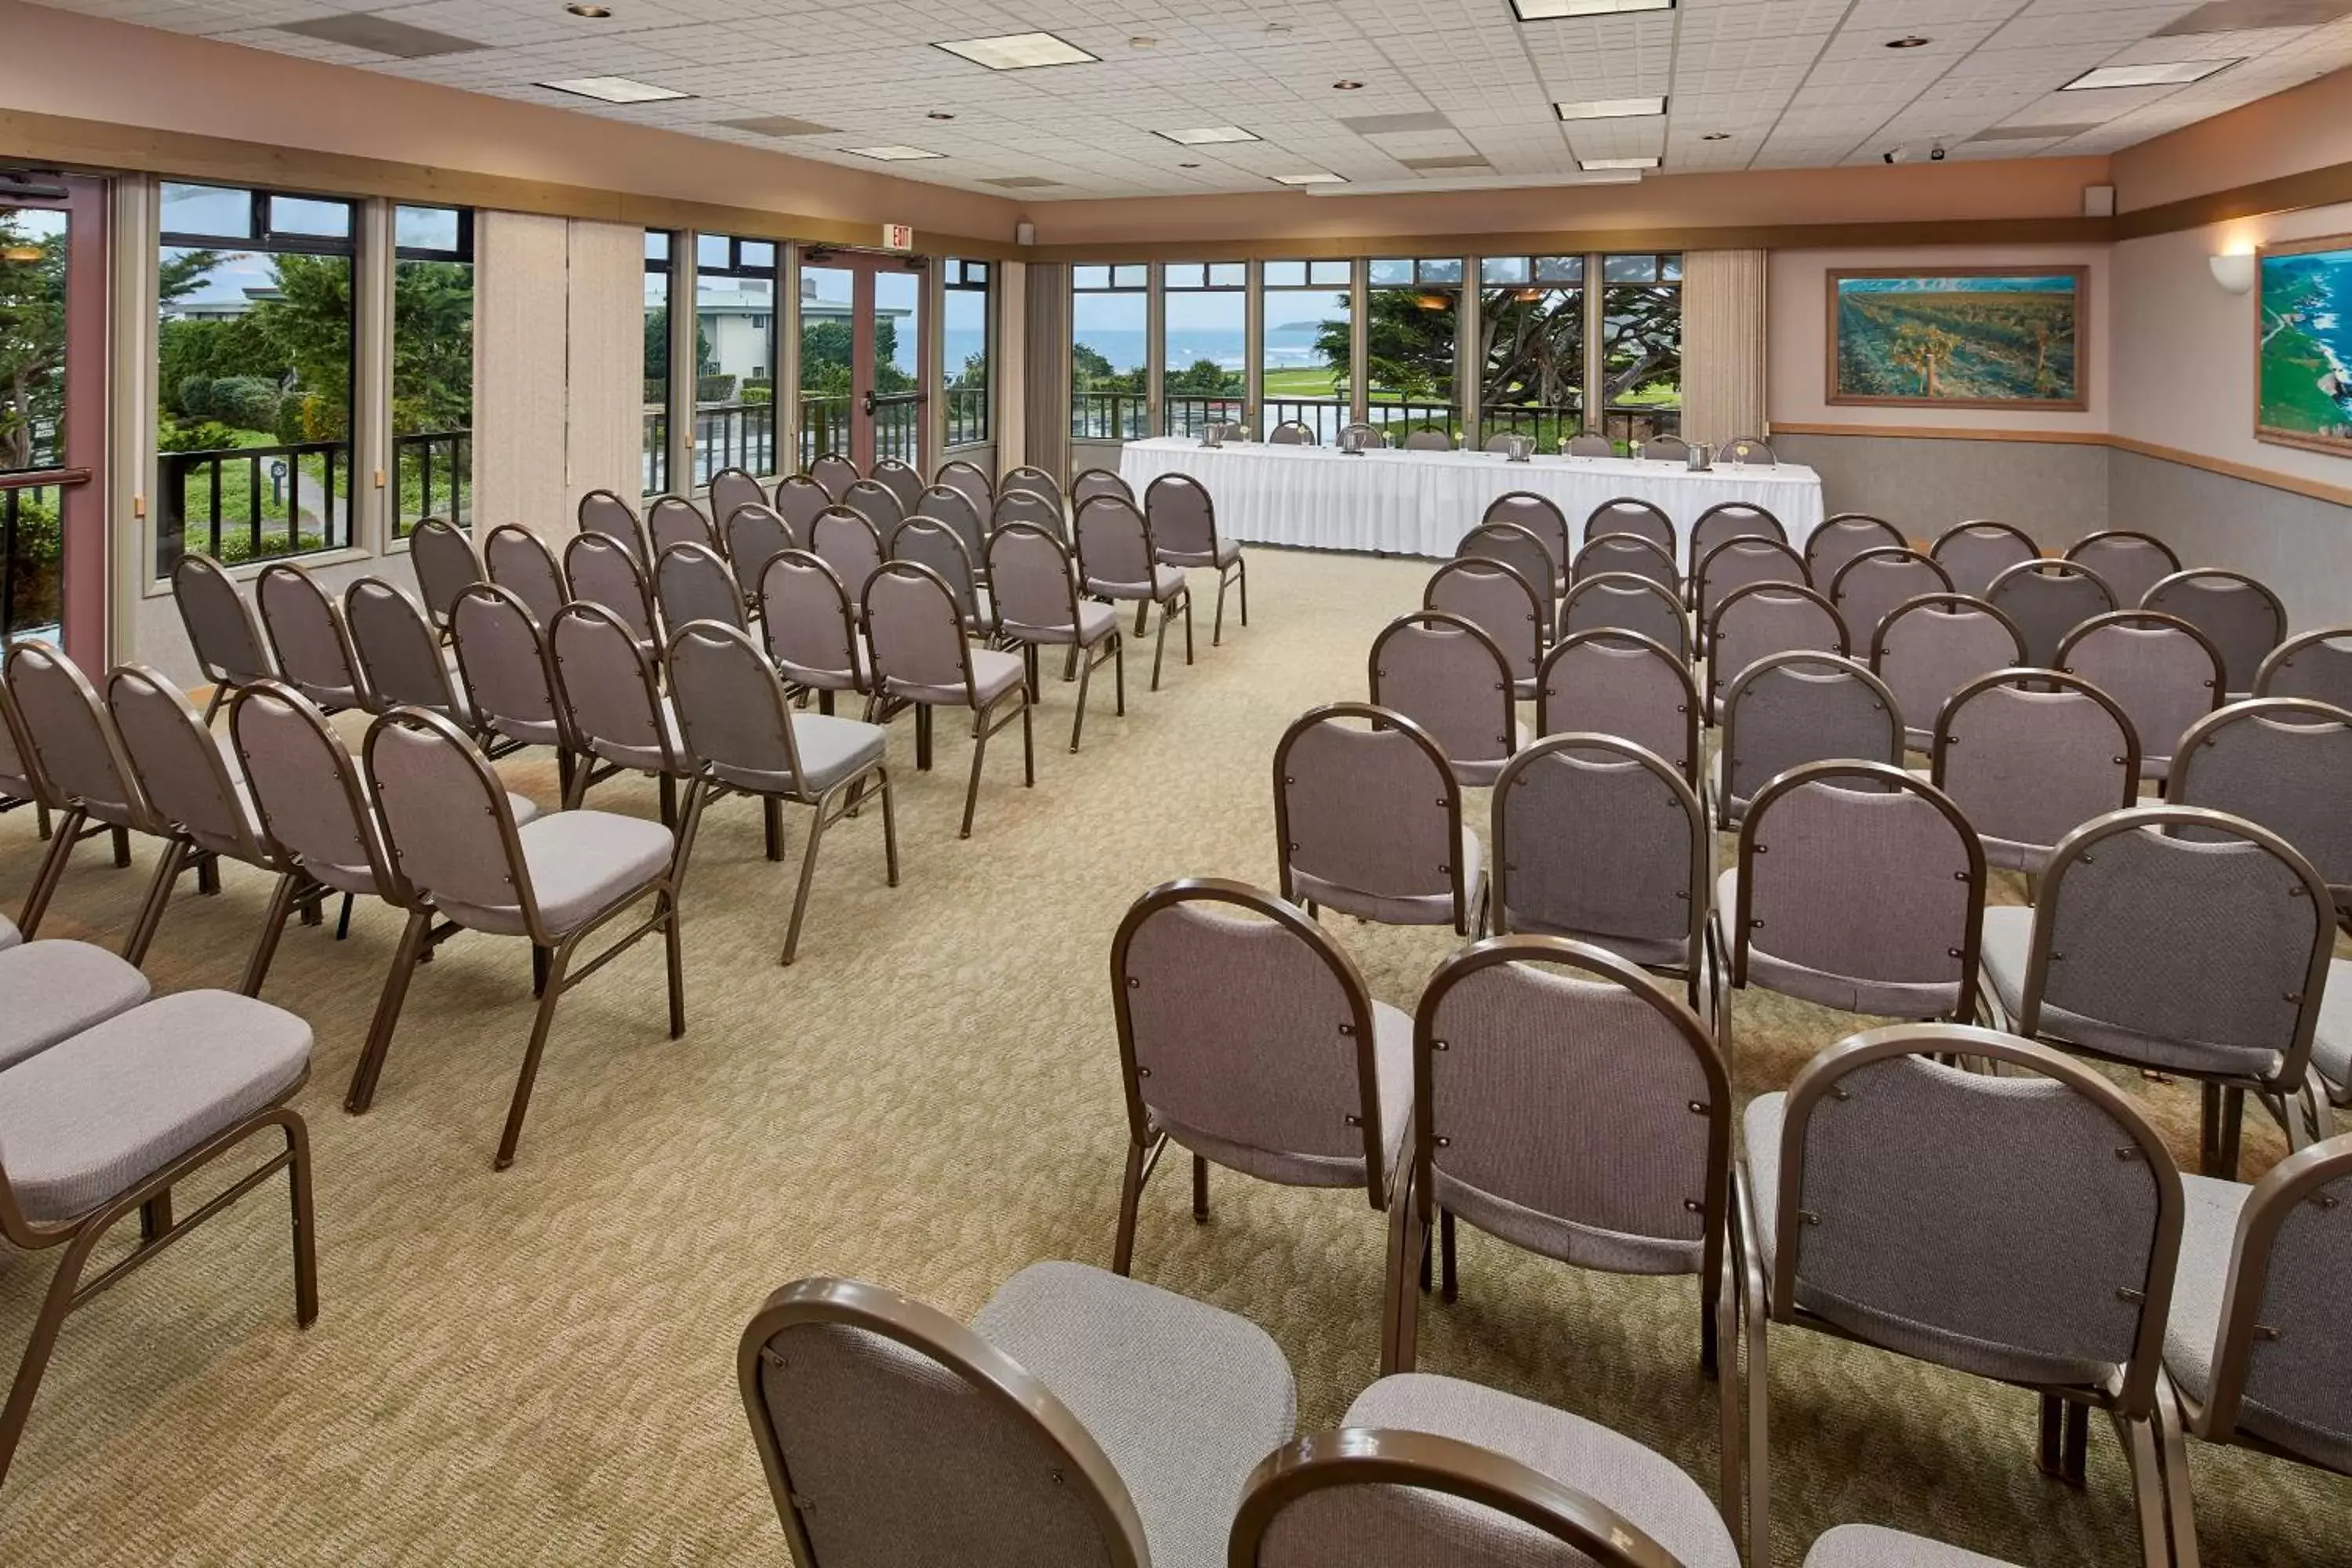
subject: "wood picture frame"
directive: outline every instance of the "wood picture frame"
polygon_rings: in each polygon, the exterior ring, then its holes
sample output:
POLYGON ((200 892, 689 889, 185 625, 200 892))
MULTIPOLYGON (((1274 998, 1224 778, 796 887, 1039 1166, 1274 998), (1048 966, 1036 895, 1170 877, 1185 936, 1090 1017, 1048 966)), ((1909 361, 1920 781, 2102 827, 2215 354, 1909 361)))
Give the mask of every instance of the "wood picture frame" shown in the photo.
POLYGON ((2274 275, 2273 263, 2302 257, 2333 254, 2342 269, 2343 301, 2337 304, 2331 279, 2322 284, 2328 309, 2314 313, 2352 316, 2352 233, 2263 244, 2255 249, 2252 319, 2253 435, 2258 441, 2341 456, 2352 456, 2352 342, 2348 339, 2339 359, 2332 341, 2301 331, 2300 312, 2283 320, 2273 307, 2273 285, 2289 289, 2296 279, 2274 275), (2324 404, 2333 401, 2338 417, 2331 426, 2324 404), (2342 390, 2330 391, 2328 378, 2334 377, 2342 390))
MULTIPOLYGON (((2085 412, 2090 405, 2089 269, 2085 265, 2020 265, 2008 267, 1832 268, 1825 272, 1825 404, 1844 406, 1990 409, 2036 412, 2085 412), (1941 363, 1972 340, 1929 322, 1921 324, 1952 341, 1940 356, 1929 353, 1916 372, 1926 384, 1916 393, 1854 386, 1848 352, 1846 319, 1847 283, 1856 281, 1915 279, 1927 286, 1915 291, 1889 289, 1854 291, 1854 298, 1878 292, 1903 298, 1940 295, 1957 302, 1972 296, 2005 300, 2025 294, 2064 302, 2064 395, 1943 395, 1934 392, 1941 363), (1969 287, 1966 279, 2033 279, 2036 289, 2008 291, 1969 287), (2063 287, 2046 286, 2057 279, 2066 280, 2063 287)), ((2050 372, 2049 349, 2061 339, 2053 335, 2036 342, 2032 377, 2039 385, 2050 372)), ((1885 364, 1873 367, 1875 378, 1885 389, 1897 365, 1911 367, 1884 353, 1885 364)), ((2018 331, 2037 331, 2044 326, 2038 310, 2018 323, 2018 331)), ((1986 368, 1999 369, 1999 361, 1979 351, 1979 380, 1986 368)), ((1980 328, 1973 340, 1980 349, 1994 334, 1980 328)))

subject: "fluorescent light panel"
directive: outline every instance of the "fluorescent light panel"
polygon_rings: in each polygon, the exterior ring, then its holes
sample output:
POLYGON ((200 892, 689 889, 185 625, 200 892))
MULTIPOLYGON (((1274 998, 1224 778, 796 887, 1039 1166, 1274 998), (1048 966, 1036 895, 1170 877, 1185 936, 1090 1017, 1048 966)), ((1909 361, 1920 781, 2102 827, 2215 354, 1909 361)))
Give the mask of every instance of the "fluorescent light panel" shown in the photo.
POLYGON ((842 151, 856 155, 881 161, 909 161, 943 158, 946 154, 902 143, 870 147, 845 149, 842 151))
POLYGON ((1663 96, 1654 97, 1556 102, 1555 109, 1560 120, 1567 121, 1659 116, 1665 114, 1667 100, 1663 96))
POLYGON ((1278 174, 1268 176, 1276 183, 1292 186, 1302 186, 1345 184, 1344 177, 1329 172, 1315 171, 1291 174, 1278 174))
POLYGON ((1011 70, 1076 63, 1097 62, 1100 58, 1049 32, 1033 32, 973 39, 940 42, 935 46, 993 70, 1011 70))
POLYGON ((1672 10, 1676 0, 1512 0, 1513 9, 1522 22, 1580 16, 1672 10))
POLYGON ((694 94, 623 77, 607 76, 542 81, 536 85, 553 90, 612 104, 632 104, 689 99, 694 94))
POLYGON ((1606 158, 1580 160, 1580 168, 1586 173, 1653 170, 1660 166, 1661 159, 1655 156, 1606 158))
POLYGON ((1192 146, 1258 142, 1262 139, 1243 128, 1229 125, 1157 132, 1161 137, 1181 145, 1192 146))
POLYGON ((2217 59, 2147 64, 2126 64, 2094 68, 2058 89, 2066 91, 2177 85, 2201 80, 2242 61, 2240 57, 2217 59))

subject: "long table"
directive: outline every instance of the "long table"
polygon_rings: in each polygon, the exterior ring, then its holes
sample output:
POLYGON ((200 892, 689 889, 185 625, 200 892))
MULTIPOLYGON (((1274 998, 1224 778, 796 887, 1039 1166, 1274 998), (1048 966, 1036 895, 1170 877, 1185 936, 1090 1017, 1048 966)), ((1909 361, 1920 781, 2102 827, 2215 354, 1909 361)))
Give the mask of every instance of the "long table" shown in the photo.
POLYGON ((1239 541, 1442 558, 1450 555, 1496 497, 1517 489, 1543 494, 1559 505, 1578 540, 1586 516, 1610 500, 1630 495, 1657 504, 1673 518, 1686 546, 1690 527, 1706 508, 1727 501, 1759 505, 1778 517, 1799 549, 1823 518, 1822 482, 1812 468, 1792 464, 1693 471, 1677 462, 1546 456, 1515 464, 1500 454, 1379 449, 1353 456, 1328 447, 1232 442, 1214 449, 1181 437, 1130 441, 1121 450, 1120 473, 1140 498, 1150 480, 1168 472, 1186 472, 1208 487, 1221 534, 1239 541))

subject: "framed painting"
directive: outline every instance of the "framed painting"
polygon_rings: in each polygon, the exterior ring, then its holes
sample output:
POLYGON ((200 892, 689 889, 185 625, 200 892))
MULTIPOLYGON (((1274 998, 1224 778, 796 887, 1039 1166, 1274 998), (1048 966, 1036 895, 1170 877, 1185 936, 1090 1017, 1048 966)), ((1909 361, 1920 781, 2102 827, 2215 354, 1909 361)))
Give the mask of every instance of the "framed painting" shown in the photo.
POLYGON ((2082 267, 2019 267, 1941 269, 1831 269, 1827 274, 1827 401, 1830 405, 2079 411, 2087 409, 2087 269, 2082 267))
POLYGON ((2254 325, 2255 436, 2259 440, 2340 454, 2352 454, 2352 236, 2336 236, 2264 246, 2257 251, 2254 325))

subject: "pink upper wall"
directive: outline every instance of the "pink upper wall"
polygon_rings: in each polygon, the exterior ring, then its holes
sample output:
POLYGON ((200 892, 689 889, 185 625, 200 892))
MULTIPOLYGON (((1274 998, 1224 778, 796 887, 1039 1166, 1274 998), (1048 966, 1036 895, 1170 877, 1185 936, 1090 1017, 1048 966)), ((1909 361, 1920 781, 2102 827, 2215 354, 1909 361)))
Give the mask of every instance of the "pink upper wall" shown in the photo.
POLYGON ((2117 152, 2112 158, 2120 211, 2129 211, 2335 164, 2352 163, 2352 70, 2340 71, 2117 152))

